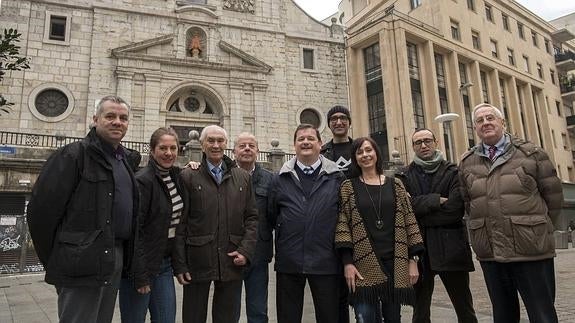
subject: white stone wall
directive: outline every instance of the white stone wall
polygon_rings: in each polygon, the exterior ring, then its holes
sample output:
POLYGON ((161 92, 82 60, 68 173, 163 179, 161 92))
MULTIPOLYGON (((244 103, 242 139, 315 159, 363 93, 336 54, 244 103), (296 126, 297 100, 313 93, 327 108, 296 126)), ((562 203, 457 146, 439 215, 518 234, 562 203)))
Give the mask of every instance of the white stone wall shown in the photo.
POLYGON ((22 52, 32 59, 31 70, 9 74, 0 85, 0 90, 16 104, 15 111, 0 119, 0 129, 12 131, 53 134, 59 131, 69 136, 84 136, 90 124, 95 102, 106 94, 118 94, 133 104, 131 124, 126 140, 147 141, 154 128, 168 124, 194 126, 203 124, 212 119, 200 115, 192 118, 188 115, 176 117, 165 110, 169 94, 183 84, 200 85, 213 91, 223 107, 220 123, 229 131, 231 138, 243 131, 254 131, 262 149, 268 149, 271 139, 280 139, 280 148, 291 151, 293 131, 299 122, 298 113, 305 108, 315 108, 322 116, 322 129, 325 140, 329 139, 330 133, 326 126, 325 114, 330 107, 336 104, 347 105, 347 96, 343 36, 309 17, 290 0, 266 0, 256 2, 255 14, 230 11, 222 8, 223 1, 208 0, 208 8, 215 8, 214 14, 205 13, 205 9, 178 12, 176 2, 160 0, 104 1, 94 5, 88 1, 73 0, 63 1, 27 1, 3 0, 0 18, 6 27, 16 27, 23 33, 22 52), (31 113, 28 103, 31 92, 36 86, 52 82, 64 87, 72 93, 75 104, 73 112, 65 119, 56 123, 40 120, 31 113), (71 15, 72 21, 69 45, 57 45, 43 42, 46 11, 71 15), (208 58, 201 64, 190 64, 190 58, 186 56, 186 30, 191 26, 201 27, 208 36, 207 46, 204 50, 208 58), (169 42, 154 44, 140 50, 132 50, 130 54, 161 58, 157 60, 116 57, 111 53, 113 49, 173 34, 173 39, 169 42), (223 41, 270 66, 271 72, 252 67, 241 58, 220 48, 219 41, 223 41), (312 72, 301 70, 302 47, 312 47, 316 56, 316 69, 312 72))

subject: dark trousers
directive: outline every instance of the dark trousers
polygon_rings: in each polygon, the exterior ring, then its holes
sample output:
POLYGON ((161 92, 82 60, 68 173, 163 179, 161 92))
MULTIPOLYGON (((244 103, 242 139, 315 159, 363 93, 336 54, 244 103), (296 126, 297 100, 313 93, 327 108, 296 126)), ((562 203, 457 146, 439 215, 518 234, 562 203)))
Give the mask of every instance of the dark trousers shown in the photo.
POLYGON ((339 311, 339 295, 340 279, 341 275, 322 275, 294 274, 278 273, 276 275, 276 302, 278 323, 296 323, 301 322, 303 310, 304 292, 306 281, 308 282, 311 290, 315 311, 316 323, 333 323, 338 321, 339 311))
MULTIPOLYGON (((242 286, 242 280, 224 282, 220 281, 214 281, 214 291, 212 305, 212 323, 230 323, 237 322, 236 314, 241 304, 237 303, 241 300, 237 296, 242 286)), ((183 323, 205 323, 207 319, 207 313, 210 287, 211 281, 193 283, 183 286, 182 318, 183 323)))
POLYGON ((70 287, 56 286, 58 297, 58 314, 60 322, 71 323, 101 323, 112 322, 118 290, 119 288, 123 263, 123 247, 121 243, 117 243, 114 249, 115 260, 113 277, 112 275, 108 285, 101 287, 70 287))
POLYGON ((339 299, 339 323, 350 323, 349 316, 349 309, 350 303, 349 305, 348 299, 349 293, 347 283, 345 277, 342 272, 340 276, 340 287, 339 292, 340 290, 339 299))
MULTIPOLYGON (((268 263, 259 263, 250 267, 246 272, 244 276, 245 296, 246 311, 248 323, 268 323, 268 290, 269 274, 268 263)), ((237 322, 240 319, 241 309, 239 306, 236 314, 237 322)), ((241 287, 238 296, 239 301, 241 304, 241 287)))
POLYGON ((488 261, 480 262, 490 298, 492 304, 494 323, 514 323, 520 321, 520 309, 518 297, 519 292, 524 303, 530 323, 557 323, 558 319, 554 305, 555 297, 555 285, 554 260, 551 258, 538 261, 503 263, 488 261))
POLYGON ((473 306, 472 296, 469 287, 469 272, 457 271, 449 272, 445 271, 439 272, 434 272, 430 270, 426 270, 420 275, 421 279, 415 286, 416 300, 413 312, 412 323, 430 323, 432 295, 434 290, 434 280, 436 273, 440 277, 453 305, 460 323, 476 323, 477 320, 473 306))

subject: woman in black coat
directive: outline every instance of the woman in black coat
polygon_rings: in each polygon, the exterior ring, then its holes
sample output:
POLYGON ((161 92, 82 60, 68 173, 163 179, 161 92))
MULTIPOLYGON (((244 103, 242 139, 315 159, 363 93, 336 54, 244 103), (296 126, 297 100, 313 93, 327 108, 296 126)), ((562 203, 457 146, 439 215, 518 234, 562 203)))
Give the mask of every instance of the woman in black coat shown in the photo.
POLYGON ((174 238, 176 225, 179 223, 183 206, 182 190, 178 182, 179 167, 174 166, 178 152, 178 137, 173 129, 161 127, 152 134, 150 141, 150 156, 148 165, 136 174, 140 195, 139 228, 139 238, 137 244, 137 251, 134 269, 130 279, 123 279, 120 291, 120 306, 122 322, 128 322, 132 323, 145 322, 146 315, 149 308, 152 322, 169 323, 175 322, 176 312, 176 297, 170 256, 174 238))

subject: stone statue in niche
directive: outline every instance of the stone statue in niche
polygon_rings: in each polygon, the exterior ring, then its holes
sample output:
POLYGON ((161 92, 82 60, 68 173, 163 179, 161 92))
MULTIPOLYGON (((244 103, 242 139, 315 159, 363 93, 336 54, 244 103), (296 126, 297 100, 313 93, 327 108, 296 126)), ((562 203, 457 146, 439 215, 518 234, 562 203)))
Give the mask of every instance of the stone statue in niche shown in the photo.
POLYGON ((197 32, 192 35, 189 46, 189 51, 192 57, 195 58, 200 58, 201 52, 202 54, 201 41, 201 37, 197 32))
POLYGON ((241 12, 248 12, 254 14, 255 10, 255 0, 224 0, 224 1, 223 5, 224 9, 241 12))

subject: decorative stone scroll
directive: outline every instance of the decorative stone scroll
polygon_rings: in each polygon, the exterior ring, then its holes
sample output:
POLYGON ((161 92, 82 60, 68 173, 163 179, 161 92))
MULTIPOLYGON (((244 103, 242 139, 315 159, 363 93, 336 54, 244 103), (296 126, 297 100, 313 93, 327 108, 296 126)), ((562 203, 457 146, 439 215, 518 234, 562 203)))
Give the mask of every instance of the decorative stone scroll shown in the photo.
POLYGON ((224 0, 223 7, 224 9, 233 11, 244 12, 248 12, 252 14, 254 14, 255 10, 255 0, 224 0))

